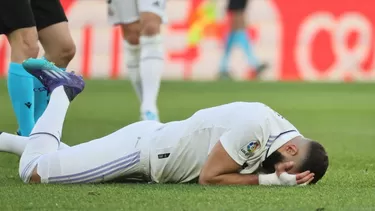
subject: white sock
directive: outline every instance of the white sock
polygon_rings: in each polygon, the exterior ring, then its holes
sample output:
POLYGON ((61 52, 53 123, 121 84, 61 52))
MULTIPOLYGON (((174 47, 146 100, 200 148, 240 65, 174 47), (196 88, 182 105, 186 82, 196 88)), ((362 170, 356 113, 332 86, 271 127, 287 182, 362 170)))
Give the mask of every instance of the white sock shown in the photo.
POLYGON ((28 137, 25 137, 11 134, 2 132, 0 135, 0 151, 5 152, 13 153, 14 154, 21 155, 23 152, 27 143, 28 143, 28 137))
POLYGON ((153 36, 141 36, 140 39, 141 50, 140 63, 140 72, 142 83, 142 88, 143 94, 141 108, 141 112, 151 111, 152 112, 158 113, 157 105, 157 101, 162 73, 164 66, 164 51, 162 43, 162 38, 160 34, 153 36))
POLYGON ((142 98, 142 85, 141 78, 139 70, 140 52, 140 46, 138 45, 133 45, 124 40, 124 46, 123 44, 124 52, 124 60, 127 67, 128 72, 128 76, 130 80, 138 98, 141 102, 142 98))
POLYGON ((43 114, 38 120, 35 125, 32 131, 30 136, 36 133, 47 133, 54 136, 59 142, 61 138, 63 125, 65 118, 70 102, 64 90, 63 86, 58 87, 52 92, 49 103, 46 109, 43 114))
MULTIPOLYGON (((29 137, 25 137, 11 134, 2 132, 0 135, 0 151, 2 152, 6 152, 15 154, 19 156, 21 156, 24 151, 26 146, 29 142, 29 137)), ((58 149, 59 150, 67 148, 71 147, 70 146, 66 144, 61 142, 58 149)))
POLYGON ((67 110, 69 106, 70 102, 64 90, 64 87, 60 86, 53 91, 51 95, 50 101, 44 113, 38 120, 35 126, 32 131, 27 144, 23 153, 20 160, 19 171, 20 176, 22 180, 26 183, 28 183, 34 169, 37 164, 38 160, 41 156, 52 152, 57 151, 60 143, 61 134, 63 125, 67 110))

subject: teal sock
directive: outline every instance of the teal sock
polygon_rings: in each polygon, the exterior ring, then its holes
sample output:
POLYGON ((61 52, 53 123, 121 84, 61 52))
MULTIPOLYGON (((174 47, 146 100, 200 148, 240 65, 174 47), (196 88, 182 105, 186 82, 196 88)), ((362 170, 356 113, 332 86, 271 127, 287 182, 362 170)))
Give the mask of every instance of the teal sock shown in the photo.
POLYGON ((230 53, 234 45, 234 41, 235 35, 233 32, 231 32, 228 37, 225 44, 224 53, 223 57, 221 61, 220 67, 220 71, 221 73, 228 72, 228 66, 230 53))
POLYGON ((259 64, 259 62, 256 57, 253 50, 252 43, 251 39, 248 36, 245 30, 240 30, 235 32, 234 31, 235 35, 234 42, 238 44, 244 51, 245 54, 248 59, 248 64, 253 67, 257 67, 259 64))
POLYGON ((33 128, 35 123, 34 118, 34 105, 33 76, 26 72, 21 64, 11 62, 9 66, 8 79, 8 91, 17 120, 19 128, 18 129, 18 133, 23 136, 28 136, 33 128))
POLYGON ((33 78, 34 89, 35 93, 34 92, 35 97, 34 102, 35 106, 34 107, 34 121, 37 122, 37 121, 44 112, 48 104, 48 95, 46 90, 39 80, 35 78, 33 78))
MULTIPOLYGON (((36 123, 38 119, 39 119, 44 112, 48 104, 49 100, 49 95, 47 95, 47 91, 44 88, 44 87, 38 79, 34 78, 35 101, 34 102, 35 105, 34 110, 34 119, 36 123)), ((64 71, 67 69, 65 68, 59 68, 64 71)), ((43 58, 41 59, 48 60, 44 58, 46 57, 42 57, 43 58)))

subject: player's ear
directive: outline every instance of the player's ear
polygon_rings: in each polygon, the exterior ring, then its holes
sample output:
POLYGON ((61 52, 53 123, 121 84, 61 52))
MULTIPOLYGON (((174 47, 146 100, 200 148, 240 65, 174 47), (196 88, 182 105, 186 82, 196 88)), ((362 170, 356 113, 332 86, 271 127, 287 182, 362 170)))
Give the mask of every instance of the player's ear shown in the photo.
POLYGON ((285 150, 289 155, 294 156, 298 153, 298 149, 296 145, 294 144, 290 144, 288 145, 287 145, 285 150))

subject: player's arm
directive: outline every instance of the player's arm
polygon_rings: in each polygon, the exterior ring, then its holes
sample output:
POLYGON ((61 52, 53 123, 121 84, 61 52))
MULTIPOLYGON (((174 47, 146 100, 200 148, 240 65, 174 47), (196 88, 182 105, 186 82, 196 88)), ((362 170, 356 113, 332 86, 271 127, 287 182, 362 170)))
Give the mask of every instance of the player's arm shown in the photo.
POLYGON ((257 123, 257 119, 251 119, 254 117, 250 117, 243 121, 240 118, 236 127, 226 132, 221 136, 219 141, 215 144, 208 157, 201 171, 200 178, 200 184, 234 184, 255 185, 259 184, 259 180, 258 175, 244 174, 240 174, 241 167, 251 158, 256 150, 261 150, 260 142, 256 142, 260 145, 254 149, 253 152, 247 153, 247 145, 251 142, 259 140, 262 140, 262 125, 257 123))
POLYGON ((235 184, 251 185, 255 185, 259 184, 258 175, 248 174, 240 174, 241 165, 240 165, 232 159, 223 147, 223 146, 219 141, 213 148, 209 155, 207 160, 202 169, 200 174, 199 181, 200 184, 220 184, 224 185, 235 184))
POLYGON ((258 175, 252 174, 240 174, 241 165, 238 164, 227 152, 224 148, 220 141, 214 147, 211 152, 208 158, 201 171, 199 179, 199 183, 205 185, 211 184, 224 185, 229 185, 233 184, 240 185, 296 185, 307 184, 312 181, 313 175, 308 171, 303 172, 295 175, 291 175, 286 172, 292 168, 294 164, 290 162, 281 163, 276 166, 276 172, 269 174, 258 175))

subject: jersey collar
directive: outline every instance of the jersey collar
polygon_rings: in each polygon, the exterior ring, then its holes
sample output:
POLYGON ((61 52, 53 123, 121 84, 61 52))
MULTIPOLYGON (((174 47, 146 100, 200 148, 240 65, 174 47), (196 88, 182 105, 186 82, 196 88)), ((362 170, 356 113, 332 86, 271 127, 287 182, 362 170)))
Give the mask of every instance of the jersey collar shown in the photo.
POLYGON ((286 143, 292 139, 299 136, 303 136, 296 130, 291 130, 283 132, 276 136, 270 136, 268 143, 267 141, 266 151, 267 149, 266 153, 264 153, 263 161, 268 157, 274 152, 286 143))

